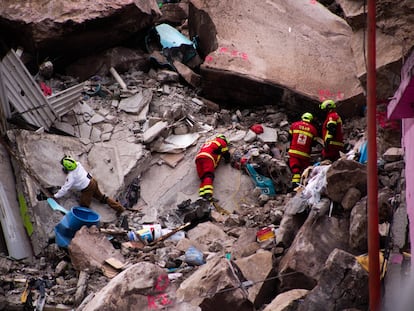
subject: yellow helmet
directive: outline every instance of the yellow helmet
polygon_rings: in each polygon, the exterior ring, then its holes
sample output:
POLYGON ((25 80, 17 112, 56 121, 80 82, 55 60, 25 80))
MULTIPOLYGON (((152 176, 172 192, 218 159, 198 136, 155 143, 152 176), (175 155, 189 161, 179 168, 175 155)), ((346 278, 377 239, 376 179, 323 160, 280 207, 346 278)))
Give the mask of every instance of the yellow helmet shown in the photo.
POLYGON ((308 112, 304 113, 301 117, 301 118, 303 121, 311 123, 313 120, 313 115, 311 113, 308 112))
POLYGON ((215 137, 223 139, 225 141, 228 146, 229 142, 225 136, 226 135, 220 134, 219 134, 215 137))
POLYGON ((320 104, 320 109, 324 110, 331 109, 335 109, 336 107, 336 105, 334 101, 329 99, 330 100, 326 100, 320 104))
POLYGON ((64 168, 64 169, 68 171, 72 171, 76 169, 77 165, 76 161, 71 157, 69 156, 64 156, 61 160, 61 164, 64 168))

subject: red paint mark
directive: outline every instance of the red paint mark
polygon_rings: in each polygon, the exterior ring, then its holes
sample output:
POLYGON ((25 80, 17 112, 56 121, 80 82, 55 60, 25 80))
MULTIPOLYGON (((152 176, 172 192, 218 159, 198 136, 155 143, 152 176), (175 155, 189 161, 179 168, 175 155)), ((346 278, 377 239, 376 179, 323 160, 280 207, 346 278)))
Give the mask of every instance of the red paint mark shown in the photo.
POLYGON ((248 60, 248 56, 247 53, 242 52, 241 51, 240 56, 243 60, 248 60))
POLYGON ((343 93, 339 91, 337 93, 336 99, 339 100, 343 99, 344 97, 344 93, 343 93))
POLYGON ((208 62, 212 62, 213 61, 213 57, 208 55, 207 57, 206 55, 205 61, 208 62))
POLYGON ((159 291, 164 291, 169 285, 169 279, 167 274, 163 274, 158 277, 156 282, 155 289, 159 291))
POLYGON ((173 303, 172 300, 171 301, 166 293, 161 294, 157 295, 158 300, 161 297, 160 301, 159 301, 162 306, 169 305, 173 303))
POLYGON ((148 308, 151 310, 156 310, 164 306, 173 304, 173 302, 170 298, 169 300, 168 294, 164 293, 156 295, 149 295, 147 296, 148 304, 148 308))
POLYGON ((310 0, 311 5, 312 4, 316 4, 317 1, 315 0, 310 0))
MULTIPOLYGON (((150 310, 154 310, 162 308, 162 306, 169 305, 173 303, 173 302, 169 297, 167 293, 159 293, 161 294, 153 295, 147 295, 148 307, 150 310)), ((169 279, 167 274, 161 274, 163 275, 159 275, 154 286, 155 290, 163 292, 169 285, 169 279)))
MULTIPOLYGON (((230 56, 234 57, 238 57, 243 59, 244 60, 248 60, 248 56, 247 53, 243 52, 240 52, 236 50, 231 50, 231 52, 228 48, 224 47, 221 47, 218 49, 218 53, 226 54, 230 54, 230 56)), ((207 60, 207 56, 206 59, 206 61, 211 61, 212 59, 211 60, 207 60)))
POLYGON ((319 96, 319 100, 322 101, 329 99, 333 99, 340 100, 344 98, 344 93, 340 91, 337 92, 335 97, 335 93, 332 93, 328 90, 319 90, 318 92, 319 96))
POLYGON ((386 116, 386 112, 377 112, 376 115, 376 119, 379 126, 384 129, 388 129, 399 130, 400 128, 398 121, 392 121, 388 120, 386 116))
POLYGON ((147 297, 148 303, 148 307, 150 310, 157 309, 158 309, 157 305, 155 301, 155 296, 148 295, 147 297))

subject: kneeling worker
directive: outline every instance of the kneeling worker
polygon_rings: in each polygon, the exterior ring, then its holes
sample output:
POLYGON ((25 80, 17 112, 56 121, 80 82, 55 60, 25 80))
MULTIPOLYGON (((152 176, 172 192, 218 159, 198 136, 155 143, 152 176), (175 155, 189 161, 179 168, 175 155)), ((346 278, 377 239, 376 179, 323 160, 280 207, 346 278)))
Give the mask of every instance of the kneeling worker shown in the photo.
POLYGON ((57 199, 62 197, 71 189, 77 190, 81 192, 79 204, 84 207, 89 207, 93 198, 98 199, 101 203, 105 203, 115 210, 119 216, 125 209, 120 203, 102 193, 99 188, 98 183, 84 168, 80 162, 76 161, 71 156, 64 156, 60 162, 63 167, 63 171, 67 174, 66 180, 64 184, 58 192, 53 195, 57 199))

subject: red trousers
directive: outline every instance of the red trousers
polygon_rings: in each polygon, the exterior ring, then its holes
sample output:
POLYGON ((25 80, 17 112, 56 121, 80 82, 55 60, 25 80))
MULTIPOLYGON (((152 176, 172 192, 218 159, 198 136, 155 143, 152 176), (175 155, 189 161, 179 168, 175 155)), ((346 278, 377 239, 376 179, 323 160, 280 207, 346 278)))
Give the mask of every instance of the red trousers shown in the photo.
POLYGON ((289 155, 289 166, 293 175, 292 178, 292 182, 299 183, 302 172, 310 165, 310 159, 308 158, 303 158, 295 157, 291 155, 289 155))
POLYGON ((196 162, 196 167, 198 175, 201 181, 199 188, 199 196, 203 196, 207 194, 213 195, 213 187, 214 173, 215 169, 213 160, 209 158, 197 158, 195 162, 196 162))
POLYGON ((328 149, 324 148, 322 151, 322 157, 324 160, 327 159, 333 161, 331 162, 335 161, 340 158, 340 151, 343 151, 343 147, 341 146, 329 145, 329 147, 328 149))

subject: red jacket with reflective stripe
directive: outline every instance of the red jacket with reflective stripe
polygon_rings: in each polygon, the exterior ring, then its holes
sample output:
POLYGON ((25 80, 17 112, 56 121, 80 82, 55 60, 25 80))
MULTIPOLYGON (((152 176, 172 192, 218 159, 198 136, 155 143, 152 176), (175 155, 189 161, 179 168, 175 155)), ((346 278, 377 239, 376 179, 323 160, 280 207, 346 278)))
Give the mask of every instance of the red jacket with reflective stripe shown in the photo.
POLYGON ((341 147, 343 147, 343 134, 342 121, 340 117, 336 111, 329 111, 323 124, 322 131, 322 137, 325 143, 329 134, 330 134, 328 130, 329 125, 335 125, 336 127, 335 133, 331 139, 330 143, 331 145, 335 145, 341 147))
POLYGON ((214 140, 208 141, 202 145, 199 151, 196 156, 196 159, 201 158, 209 158, 213 161, 214 165, 214 167, 217 167, 222 156, 228 159, 230 159, 230 155, 228 149, 228 147, 226 141, 220 138, 215 138, 214 140))
POLYGON ((314 125, 310 123, 301 120, 293 123, 289 129, 289 133, 292 137, 289 151, 288 152, 291 156, 302 158, 309 158, 311 150, 313 140, 317 137, 318 133, 314 125))

